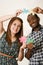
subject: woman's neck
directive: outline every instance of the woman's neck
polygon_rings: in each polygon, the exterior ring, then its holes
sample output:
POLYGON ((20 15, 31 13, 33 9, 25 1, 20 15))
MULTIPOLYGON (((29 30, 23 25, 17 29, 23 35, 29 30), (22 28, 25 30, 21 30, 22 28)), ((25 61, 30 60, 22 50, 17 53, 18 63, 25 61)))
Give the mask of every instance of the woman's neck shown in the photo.
POLYGON ((11 35, 11 40, 12 42, 16 40, 16 39, 15 35, 11 35))

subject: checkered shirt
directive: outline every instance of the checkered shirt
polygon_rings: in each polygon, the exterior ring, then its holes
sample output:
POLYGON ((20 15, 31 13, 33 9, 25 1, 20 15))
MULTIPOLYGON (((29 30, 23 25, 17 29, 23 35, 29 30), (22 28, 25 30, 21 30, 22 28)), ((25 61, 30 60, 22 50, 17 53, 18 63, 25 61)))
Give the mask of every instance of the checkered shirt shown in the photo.
POLYGON ((38 32, 34 31, 32 31, 29 35, 28 37, 27 35, 27 39, 30 38, 34 40, 34 42, 35 48, 33 48, 32 53, 32 55, 30 59, 28 60, 30 60, 30 64, 28 65, 43 65, 43 27, 41 25, 40 28, 38 32))

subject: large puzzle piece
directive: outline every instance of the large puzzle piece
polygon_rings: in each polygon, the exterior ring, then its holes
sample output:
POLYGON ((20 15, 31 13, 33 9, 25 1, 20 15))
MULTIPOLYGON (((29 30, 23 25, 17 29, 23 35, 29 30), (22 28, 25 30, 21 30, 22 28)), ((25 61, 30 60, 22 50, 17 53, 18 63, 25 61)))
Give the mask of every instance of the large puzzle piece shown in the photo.
POLYGON ((23 9, 23 13, 25 13, 25 14, 29 12, 29 10, 25 8, 23 9))
POLYGON ((30 38, 29 38, 26 40, 26 44, 34 43, 34 40, 30 38))

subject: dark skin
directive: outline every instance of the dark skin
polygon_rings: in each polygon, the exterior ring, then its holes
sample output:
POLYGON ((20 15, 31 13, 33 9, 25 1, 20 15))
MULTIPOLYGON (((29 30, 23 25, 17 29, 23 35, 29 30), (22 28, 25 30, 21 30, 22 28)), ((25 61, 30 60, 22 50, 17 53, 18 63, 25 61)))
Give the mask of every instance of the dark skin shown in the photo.
MULTIPOLYGON (((29 25, 33 28, 31 29, 35 29, 33 30, 37 32, 39 29, 38 24, 39 26, 39 21, 36 21, 38 20, 34 18, 33 20, 32 18, 30 22, 29 20, 29 25)), ((32 43, 30 44, 29 44, 26 46, 30 49, 32 49, 34 47, 32 43)))
POLYGON ((29 24, 32 28, 33 29, 35 30, 33 31, 38 31, 39 29, 38 24, 39 26, 39 21, 38 20, 34 18, 35 19, 31 19, 31 22, 30 20, 29 24))
MULTIPOLYGON (((34 28, 34 31, 38 32, 39 28, 38 26, 39 24, 39 20, 38 22, 36 18, 33 19, 30 20, 32 21, 28 21, 28 22, 32 28, 33 30, 34 28), (33 24, 34 24, 34 25, 33 26, 33 24)), ((32 43, 27 45, 28 51, 25 55, 25 56, 28 60, 31 56, 32 48, 34 47, 32 43)), ((40 8, 40 7, 36 7, 31 10, 34 12, 40 14, 40 13, 43 14, 43 9, 40 8)))
POLYGON ((32 9, 32 11, 38 13, 39 15, 39 13, 43 14, 43 9, 40 8, 40 7, 36 7, 32 9))
MULTIPOLYGON (((29 22, 29 24, 32 28, 33 30, 34 28, 34 31, 38 32, 39 29, 38 24, 39 26, 39 22, 35 17, 33 20, 32 18, 29 22)), ((25 55, 25 56, 28 60, 31 56, 31 54, 33 47, 36 47, 32 44, 34 43, 31 43, 27 45, 28 50, 26 54, 25 55)))

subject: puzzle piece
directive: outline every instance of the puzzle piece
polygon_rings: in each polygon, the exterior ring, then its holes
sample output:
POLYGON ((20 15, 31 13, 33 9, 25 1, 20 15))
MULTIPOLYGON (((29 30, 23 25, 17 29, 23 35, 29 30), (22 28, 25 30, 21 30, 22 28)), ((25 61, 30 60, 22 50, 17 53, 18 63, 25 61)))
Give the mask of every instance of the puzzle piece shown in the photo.
POLYGON ((34 40, 30 38, 28 38, 26 42, 26 44, 34 43, 34 40))
POLYGON ((19 39, 21 43, 25 43, 26 41, 26 37, 23 36, 20 38, 19 39))
POLYGON ((25 13, 25 14, 29 12, 29 10, 25 8, 23 9, 23 13, 25 13))

